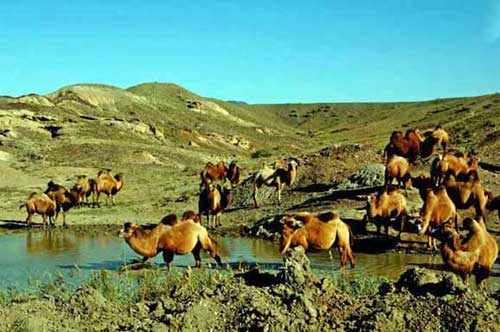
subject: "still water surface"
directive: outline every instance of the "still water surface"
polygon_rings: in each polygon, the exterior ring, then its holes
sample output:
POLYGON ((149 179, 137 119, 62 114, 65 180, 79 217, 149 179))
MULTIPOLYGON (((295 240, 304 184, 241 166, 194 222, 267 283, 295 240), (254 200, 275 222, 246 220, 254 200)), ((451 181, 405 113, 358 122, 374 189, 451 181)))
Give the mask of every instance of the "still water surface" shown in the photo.
MULTIPOLYGON (((20 234, 0 235, 0 288, 21 288, 27 286, 30 280, 46 280, 50 274, 61 273, 75 282, 86 278, 91 272, 104 269, 111 270, 119 270, 125 263, 138 258, 121 238, 109 234, 103 235, 89 235, 60 230, 50 230, 42 232, 34 231, 20 234)), ((420 266, 436 269, 444 268, 440 256, 396 253, 381 253, 373 254, 357 253, 356 258, 356 269, 346 271, 352 277, 380 276, 395 279, 410 266, 420 266)), ((261 239, 232 237, 218 238, 220 255, 225 263, 253 265, 258 264, 264 268, 278 269, 282 263, 277 244, 261 239)), ((309 255, 313 267, 317 272, 339 274, 339 261, 338 252, 333 250, 333 261, 327 252, 310 253, 309 255)), ((500 289, 500 267, 497 263, 488 282, 492 289, 500 289)), ((195 265, 191 254, 183 256, 175 256, 174 265, 179 267, 195 265)), ((151 261, 163 265, 161 254, 151 261)), ((203 262, 214 262, 209 256, 203 256, 203 262)))

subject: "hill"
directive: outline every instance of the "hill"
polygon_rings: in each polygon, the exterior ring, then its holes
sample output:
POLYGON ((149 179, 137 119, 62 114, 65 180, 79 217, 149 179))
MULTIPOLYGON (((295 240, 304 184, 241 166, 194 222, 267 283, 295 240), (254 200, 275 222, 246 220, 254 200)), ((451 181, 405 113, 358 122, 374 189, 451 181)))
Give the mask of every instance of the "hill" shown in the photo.
MULTIPOLYGON (((0 208, 6 212, 3 218, 19 219, 22 214, 16 209, 31 191, 42 191, 50 179, 72 186, 75 175, 84 174, 93 177, 99 168, 109 168, 125 174, 125 188, 117 199, 118 206, 98 211, 90 209, 73 212, 73 218, 85 223, 97 223, 106 218, 118 218, 117 222, 133 217, 139 220, 158 220, 161 215, 196 207, 199 171, 207 161, 238 159, 246 175, 263 163, 289 156, 307 156, 335 144, 360 143, 372 151, 369 155, 378 155, 393 130, 415 127, 425 130, 440 124, 452 134, 453 141, 460 149, 477 149, 484 161, 499 163, 498 151, 500 131, 500 94, 464 98, 442 99, 423 102, 379 103, 335 103, 256 105, 223 101, 198 95, 174 84, 158 83, 145 83, 125 89, 105 85, 89 84, 70 85, 44 96, 34 94, 18 97, 0 97, 0 183, 3 190, 0 196, 0 208)), ((353 162, 349 167, 354 170, 360 167, 360 163, 353 162)))

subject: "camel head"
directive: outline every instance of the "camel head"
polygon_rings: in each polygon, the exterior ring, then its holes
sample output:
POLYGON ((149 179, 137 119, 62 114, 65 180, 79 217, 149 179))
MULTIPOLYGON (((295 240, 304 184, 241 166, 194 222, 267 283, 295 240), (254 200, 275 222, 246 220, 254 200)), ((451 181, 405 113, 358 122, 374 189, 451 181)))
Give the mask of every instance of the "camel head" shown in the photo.
POLYGON ((122 238, 127 239, 131 237, 135 233, 136 229, 138 229, 139 226, 133 223, 129 222, 125 222, 123 227, 124 228, 119 231, 118 236, 122 238))
POLYGON ((280 219, 280 222, 283 226, 283 228, 289 228, 293 230, 299 229, 299 228, 303 227, 303 223, 295 218, 293 215, 286 215, 280 219))
POLYGON ((300 221, 296 220, 293 215, 288 215, 281 218, 280 222, 282 225, 282 230, 280 242, 280 252, 282 255, 287 252, 289 247, 290 247, 293 236, 297 230, 298 230, 304 225, 300 221))
POLYGON ((430 236, 437 239, 442 242, 447 243, 451 246, 453 247, 454 241, 456 237, 459 237, 459 235, 455 228, 451 227, 450 221, 449 221, 439 227, 435 228, 430 232, 430 236))

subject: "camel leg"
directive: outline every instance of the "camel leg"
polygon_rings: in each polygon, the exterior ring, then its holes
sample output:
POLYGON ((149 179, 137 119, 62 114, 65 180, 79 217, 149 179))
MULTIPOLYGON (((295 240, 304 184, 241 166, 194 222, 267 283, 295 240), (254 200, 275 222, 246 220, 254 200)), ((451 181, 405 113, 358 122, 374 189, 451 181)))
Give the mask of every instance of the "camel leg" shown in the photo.
POLYGON ((115 206, 114 195, 111 195, 111 201, 113 206, 115 206))
POLYGON ((373 221, 377 229, 377 235, 381 235, 381 226, 382 228, 381 222, 379 217, 375 217, 373 221))
POLYGON ((199 242, 195 247, 192 252, 195 260, 195 268, 200 268, 201 266, 201 258, 200 254, 201 246, 199 242))
POLYGON ((352 270, 355 266, 355 258, 351 248, 348 248, 347 253, 348 257, 350 261, 351 268, 352 270))
POLYGON ((100 197, 100 193, 101 192, 97 191, 96 196, 95 206, 100 207, 99 201, 100 197))
POLYGON ((398 240, 401 240, 401 235, 404 229, 404 228, 406 221, 406 216, 404 215, 400 215, 398 218, 398 223, 400 223, 400 229, 398 235, 398 240))
POLYGON ((341 246, 339 246, 339 251, 341 260, 340 265, 340 267, 341 271, 345 271, 345 268, 347 260, 347 254, 345 248, 344 248, 341 246))
POLYGON ((171 270, 173 265, 173 263, 174 253, 166 251, 163 251, 163 258, 167 266, 168 270, 171 270))
POLYGON ((64 227, 68 226, 66 224, 65 214, 65 211, 63 209, 63 227, 64 227))
POLYGON ((475 275, 476 279, 476 283, 481 289, 487 287, 484 285, 486 285, 483 281, 489 277, 489 270, 483 268, 479 268, 475 275))
POLYGON ((108 208, 109 204, 109 200, 110 196, 107 192, 106 195, 106 205, 108 208))
POLYGON ((28 211, 28 215, 26 221, 27 224, 30 228, 32 225, 33 214, 28 211))
POLYGON ((47 215, 45 214, 42 215, 43 221, 43 227, 46 228, 47 226, 47 215))
POLYGON ((93 190, 91 196, 92 194, 92 207, 94 207, 95 209, 96 205, 96 194, 95 190, 93 190))
POLYGON ((60 212, 60 208, 61 209, 59 205, 56 209, 55 217, 54 218, 54 222, 57 222, 58 217, 60 212))

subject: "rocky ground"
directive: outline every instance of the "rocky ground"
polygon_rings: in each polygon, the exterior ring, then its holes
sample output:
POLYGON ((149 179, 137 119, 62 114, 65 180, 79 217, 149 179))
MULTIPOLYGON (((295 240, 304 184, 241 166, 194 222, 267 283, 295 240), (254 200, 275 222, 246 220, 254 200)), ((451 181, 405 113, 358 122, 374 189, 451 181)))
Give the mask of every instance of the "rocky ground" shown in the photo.
POLYGON ((500 327, 500 294, 466 288, 454 274, 439 273, 417 268, 408 270, 395 282, 367 279, 353 283, 342 277, 337 279, 319 277, 311 272, 309 260, 302 249, 295 249, 284 257, 284 266, 280 271, 271 273, 253 270, 236 273, 226 271, 194 270, 188 269, 180 273, 152 270, 130 271, 116 278, 105 273, 98 274, 76 290, 65 288, 62 280, 31 295, 3 293, 0 303, 1 331, 263 331, 498 331, 500 327))
MULTIPOLYGON (((145 225, 157 223, 163 215, 197 209, 199 172, 206 162, 237 159, 247 180, 233 190, 233 205, 222 217, 223 226, 216 230, 217 235, 255 236, 275 240, 279 237, 279 217, 289 212, 334 210, 351 226, 355 234, 355 252, 392 251, 425 252, 426 238, 417 236, 410 231, 403 233, 402 241, 378 236, 373 225, 363 223, 367 195, 378 190, 383 180, 382 149, 392 131, 410 128, 430 129, 441 123, 450 133, 453 144, 463 150, 476 150, 483 161, 498 165, 500 99, 498 95, 438 100, 420 103, 238 105, 201 97, 174 85, 145 84, 125 90, 106 86, 90 85, 66 87, 47 96, 0 97, 0 234, 26 231, 26 212, 18 209, 31 192, 44 190, 49 179, 71 188, 77 175, 84 174, 93 178, 101 167, 124 173, 126 185, 116 198, 116 206, 69 210, 67 220, 72 232, 93 233, 115 233, 126 220, 145 225), (284 191, 282 206, 276 207, 273 189, 263 188, 259 193, 260 209, 252 208, 250 175, 265 163, 271 164, 286 157, 294 157, 301 161, 296 185, 284 191)), ((310 273, 307 261, 302 254, 295 252, 285 260, 285 268, 277 274, 253 271, 236 275, 228 271, 192 271, 170 274, 160 271, 129 272, 127 278, 104 271, 76 290, 67 289, 63 283, 51 284, 32 294, 0 293, 0 331, 123 331, 208 330, 270 331, 277 330, 304 331, 332 330, 347 331, 434 330, 479 331, 498 330, 498 294, 464 289, 453 275, 413 269, 395 283, 382 282, 368 278, 352 283, 345 279, 322 279, 310 273)), ((485 187, 500 195, 500 174, 482 169, 480 175, 485 187)), ((423 204, 415 191, 408 191, 410 212, 415 216, 423 204)), ((487 226, 498 239, 500 228, 498 217, 492 213, 487 226)), ((429 160, 412 169, 413 176, 429 171, 429 160)), ((461 218, 471 212, 460 211, 461 218)))
MULTIPOLYGON (((375 225, 364 221, 367 196, 380 190, 384 180, 384 167, 381 161, 380 151, 369 145, 353 144, 337 144, 315 152, 297 156, 300 162, 297 181, 293 187, 284 189, 281 206, 276 206, 274 189, 266 187, 260 189, 257 196, 260 206, 257 210, 253 207, 251 178, 247 173, 243 182, 232 189, 232 206, 222 215, 222 226, 213 232, 223 236, 254 236, 271 240, 279 240, 281 228, 280 219, 284 214, 300 211, 318 211, 333 210, 339 213, 342 219, 350 225, 356 237, 355 250, 369 252, 385 250, 400 252, 435 253, 426 249, 427 238, 416 235, 410 224, 402 236, 402 242, 395 239, 397 232, 391 229, 391 237, 386 238, 375 233, 375 225)), ((115 234, 126 219, 141 224, 155 224, 160 220, 162 215, 173 212, 179 215, 188 208, 197 211, 197 193, 187 192, 176 197, 170 197, 162 202, 135 202, 130 193, 138 183, 125 182, 124 192, 117 195, 117 206, 94 208, 85 206, 79 209, 73 209, 68 212, 69 227, 72 232, 80 232, 88 234, 110 233, 115 234)), ((0 233, 25 232, 26 226, 22 219, 25 214, 24 210, 9 209, 4 211, 4 219, 0 221, 0 233)), ((496 193, 500 193, 500 179, 497 173, 481 169, 481 178, 486 187, 496 193)), ((416 218, 423 203, 415 189, 410 189, 407 195, 410 214, 416 218)), ((496 212, 491 212, 488 225, 493 234, 500 237, 500 222, 496 212)), ((412 176, 429 173, 430 161, 427 160, 412 168, 412 176)), ((187 182, 197 183, 198 178, 197 174, 192 174, 187 182)), ((461 218, 468 215, 472 217, 472 211, 459 211, 461 218)))

